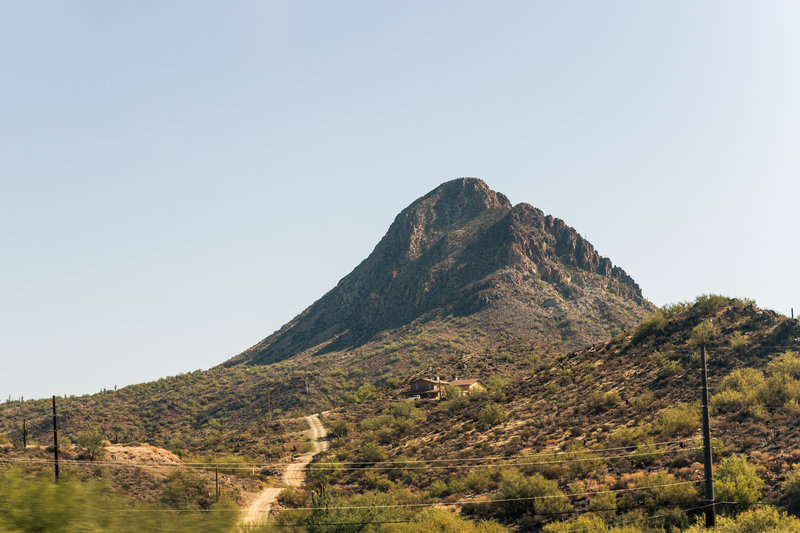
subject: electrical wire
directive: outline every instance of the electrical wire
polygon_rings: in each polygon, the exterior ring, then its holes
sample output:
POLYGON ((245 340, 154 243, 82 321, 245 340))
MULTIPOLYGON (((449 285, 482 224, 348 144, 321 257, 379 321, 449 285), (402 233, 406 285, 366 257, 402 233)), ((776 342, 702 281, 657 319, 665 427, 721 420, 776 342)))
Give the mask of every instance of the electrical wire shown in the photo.
MULTIPOLYGON (((511 456, 506 462, 492 463, 483 463, 477 462, 470 464, 402 466, 390 461, 383 461, 364 464, 384 464, 384 466, 343 466, 347 464, 360 464, 358 463, 337 463, 333 462, 307 463, 316 470, 356 471, 371 470, 390 470, 395 471, 418 470, 445 470, 468 469, 483 467, 512 467, 563 464, 654 456, 700 450, 702 446, 664 450, 658 449, 651 451, 611 456, 592 456, 569 459, 563 459, 551 461, 520 461, 511 456)), ((102 461, 87 461, 62 459, 57 462, 61 465, 69 465, 87 467, 106 467, 153 468, 178 469, 193 468, 201 470, 222 469, 226 471, 233 470, 251 470, 269 467, 285 467, 298 463, 248 464, 200 463, 145 463, 102 461)), ((44 465, 56 464, 53 459, 20 459, 0 459, 0 463, 14 463, 44 465)), ((406 463, 427 463, 423 460, 410 460, 406 463)), ((591 454, 588 450, 568 453, 591 454)))

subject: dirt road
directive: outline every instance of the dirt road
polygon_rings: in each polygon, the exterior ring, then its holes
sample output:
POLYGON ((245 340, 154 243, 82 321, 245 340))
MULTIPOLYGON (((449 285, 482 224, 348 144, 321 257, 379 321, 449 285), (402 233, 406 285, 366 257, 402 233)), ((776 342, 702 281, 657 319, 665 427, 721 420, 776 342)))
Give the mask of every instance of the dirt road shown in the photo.
MULTIPOLYGON (((314 451, 298 456, 293 463, 287 466, 282 478, 282 483, 289 487, 299 487, 303 485, 305 478, 305 468, 317 453, 327 450, 328 442, 324 440, 327 433, 317 414, 305 417, 310 429, 311 438, 314 445, 314 451)), ((253 525, 265 522, 279 494, 285 487, 270 487, 263 490, 243 512, 243 516, 241 520, 241 525, 253 525)))

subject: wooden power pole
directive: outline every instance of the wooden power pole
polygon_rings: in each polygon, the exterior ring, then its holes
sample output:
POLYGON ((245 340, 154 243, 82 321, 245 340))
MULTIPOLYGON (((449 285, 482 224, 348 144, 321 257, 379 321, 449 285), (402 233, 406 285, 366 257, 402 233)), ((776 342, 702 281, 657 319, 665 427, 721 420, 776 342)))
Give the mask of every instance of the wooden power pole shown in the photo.
POLYGON ((56 398, 53 394, 52 401, 53 429, 53 439, 54 459, 54 463, 55 481, 58 482, 59 478, 59 461, 58 444, 57 423, 56 402, 56 398))
POLYGON ((23 449, 24 451, 27 447, 27 438, 28 432, 26 424, 26 419, 23 419, 22 435, 23 445, 23 449))
POLYGON ((710 432, 709 400, 708 395, 707 372, 707 363, 705 345, 701 344, 702 388, 701 394, 702 404, 702 420, 704 467, 704 498, 705 524, 706 528, 714 527, 716 523, 715 500, 714 493, 712 463, 712 457, 710 432))
POLYGON ((219 486, 218 467, 219 466, 215 465, 215 501, 217 501, 218 502, 220 494, 219 486))

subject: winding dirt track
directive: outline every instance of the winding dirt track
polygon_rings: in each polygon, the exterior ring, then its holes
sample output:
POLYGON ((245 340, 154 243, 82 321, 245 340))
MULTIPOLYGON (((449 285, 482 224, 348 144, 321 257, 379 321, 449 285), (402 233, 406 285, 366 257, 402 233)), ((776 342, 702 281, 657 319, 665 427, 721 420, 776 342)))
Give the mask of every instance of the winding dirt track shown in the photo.
MULTIPOLYGON (((327 432, 316 414, 305 417, 309 425, 312 441, 314 445, 314 451, 297 457, 295 462, 287 466, 282 478, 283 485, 291 487, 299 487, 303 485, 305 478, 305 468, 317 453, 327 450, 328 442, 324 440, 327 432)), ((266 521, 278 495, 285 487, 269 487, 260 492, 250 505, 244 509, 242 518, 240 522, 243 526, 260 524, 266 521)))

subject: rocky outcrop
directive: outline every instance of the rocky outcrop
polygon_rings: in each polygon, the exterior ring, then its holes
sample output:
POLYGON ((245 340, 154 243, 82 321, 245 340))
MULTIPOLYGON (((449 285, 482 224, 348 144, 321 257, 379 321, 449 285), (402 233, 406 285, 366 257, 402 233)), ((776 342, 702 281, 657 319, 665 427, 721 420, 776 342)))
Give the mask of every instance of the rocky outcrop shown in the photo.
POLYGON ((489 326, 501 316, 505 327, 533 334, 572 317, 577 326, 560 332, 558 340, 571 346, 602 339, 609 327, 630 327, 652 309, 635 282, 621 269, 596 252, 591 244, 565 223, 525 203, 513 206, 503 194, 491 190, 483 181, 470 177, 446 182, 401 211, 371 254, 334 288, 281 329, 225 364, 266 364, 309 350, 321 351, 353 348, 379 332, 402 326, 414 320, 447 315, 474 315, 489 326))

